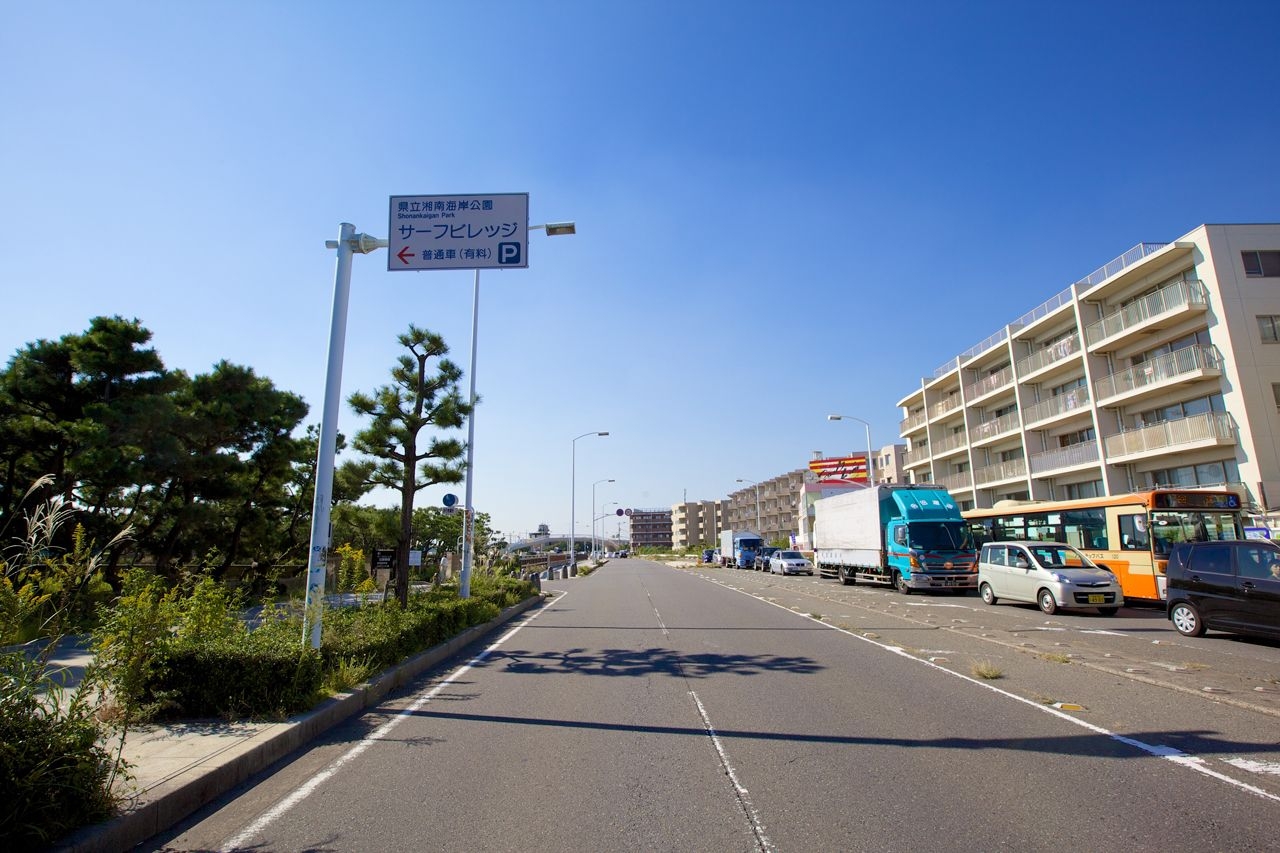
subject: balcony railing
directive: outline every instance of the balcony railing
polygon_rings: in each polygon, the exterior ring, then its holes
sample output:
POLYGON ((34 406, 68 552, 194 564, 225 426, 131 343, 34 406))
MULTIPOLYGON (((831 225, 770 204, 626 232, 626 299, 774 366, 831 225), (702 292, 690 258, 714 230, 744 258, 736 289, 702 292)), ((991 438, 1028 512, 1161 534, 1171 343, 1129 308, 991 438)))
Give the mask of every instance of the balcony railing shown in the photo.
POLYGON ((1086 287, 1091 287, 1107 279, 1168 245, 1167 243, 1140 243, 1117 258, 1108 263, 1077 283, 1086 287))
POLYGON ((1045 420, 1075 410, 1084 408, 1089 400, 1089 391, 1088 387, 1080 386, 1066 393, 1043 400, 1023 410, 1023 424, 1030 424, 1045 420))
POLYGON ((942 455, 949 451, 965 445, 967 440, 964 433, 957 433, 934 441, 932 444, 932 451, 934 456, 942 455))
POLYGON ((953 492, 972 489, 972 482, 969 472, 962 472, 937 478, 936 483, 953 492))
POLYGON ((927 446, 909 451, 904 454, 904 465, 908 467, 926 462, 930 457, 930 448, 927 446))
POLYGON ((1172 352, 1103 378, 1094 383, 1096 400, 1102 400, 1189 374, 1206 370, 1221 370, 1221 357, 1213 347, 1192 345, 1172 352))
POLYGON ((938 418, 960 407, 962 401, 958 395, 933 404, 929 409, 929 414, 930 418, 938 418))
POLYGON ((969 437, 971 442, 979 441, 1003 433, 1020 429, 1018 413, 1014 411, 995 419, 988 420, 974 426, 970 431, 969 437))
POLYGON ((976 469, 974 470, 975 481, 979 484, 997 482, 1026 476, 1026 460, 1019 458, 976 469))
POLYGON ((1013 380, 1013 373, 1012 366, 1007 366, 1001 370, 985 377, 965 387, 965 396, 966 400, 972 400, 1010 384, 1013 380))
POLYGON ((905 433, 926 423, 927 419, 927 413, 921 409, 921 411, 913 413, 900 422, 900 434, 905 433))
POLYGON ((1086 464, 1096 464, 1099 459, 1098 444, 1094 441, 1088 441, 1044 453, 1036 454, 1030 457, 1030 469, 1033 475, 1038 475, 1048 471, 1086 464))
POLYGON ((1041 349, 1022 359, 1017 362, 1017 370, 1019 375, 1024 377, 1044 367, 1078 353, 1081 349, 1079 334, 1074 334, 1069 337, 1056 342, 1052 346, 1041 349))
POLYGON ((1207 294, 1205 286, 1198 280, 1187 280, 1174 283, 1162 288, 1087 326, 1085 332, 1086 343, 1091 346, 1153 317, 1183 310, 1191 306, 1207 306, 1207 294))
POLYGON ((1108 437, 1104 441, 1108 460, 1150 451, 1174 449, 1180 446, 1201 444, 1205 442, 1232 443, 1236 441, 1236 431, 1229 413, 1214 413, 1210 412, 1181 419, 1161 422, 1150 426, 1130 430, 1108 437))

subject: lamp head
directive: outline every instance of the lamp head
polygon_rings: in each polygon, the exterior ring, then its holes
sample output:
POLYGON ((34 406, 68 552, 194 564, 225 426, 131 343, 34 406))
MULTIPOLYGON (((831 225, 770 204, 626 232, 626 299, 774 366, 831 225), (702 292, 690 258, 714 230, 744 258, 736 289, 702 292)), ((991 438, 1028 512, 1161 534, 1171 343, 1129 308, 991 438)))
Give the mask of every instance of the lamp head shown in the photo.
POLYGON ((545 233, 549 236, 571 235, 576 234, 576 223, 571 222, 563 222, 547 223, 545 226, 545 233))
POLYGON ((842 415, 830 414, 826 417, 830 421, 837 421, 842 419, 842 415))

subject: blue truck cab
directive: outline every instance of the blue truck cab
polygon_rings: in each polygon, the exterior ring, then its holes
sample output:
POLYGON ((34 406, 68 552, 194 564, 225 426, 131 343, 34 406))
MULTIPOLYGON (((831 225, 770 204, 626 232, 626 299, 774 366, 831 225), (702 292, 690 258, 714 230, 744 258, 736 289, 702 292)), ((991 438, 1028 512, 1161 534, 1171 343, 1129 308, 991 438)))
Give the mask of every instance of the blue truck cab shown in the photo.
POLYGON ((976 589, 977 552, 969 525, 962 517, 952 496, 944 489, 893 489, 881 501, 881 517, 884 528, 885 565, 894 584, 904 593, 919 589, 976 589))

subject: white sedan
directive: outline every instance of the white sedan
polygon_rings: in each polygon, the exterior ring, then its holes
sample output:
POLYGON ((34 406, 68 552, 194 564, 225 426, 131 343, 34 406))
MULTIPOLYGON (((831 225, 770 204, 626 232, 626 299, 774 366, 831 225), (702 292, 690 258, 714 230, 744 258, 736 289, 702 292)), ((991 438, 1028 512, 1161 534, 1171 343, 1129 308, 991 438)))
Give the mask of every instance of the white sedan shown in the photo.
POLYGON ((769 573, 792 574, 802 574, 813 575, 813 565, 800 552, 792 550, 782 550, 774 553, 769 560, 769 573))

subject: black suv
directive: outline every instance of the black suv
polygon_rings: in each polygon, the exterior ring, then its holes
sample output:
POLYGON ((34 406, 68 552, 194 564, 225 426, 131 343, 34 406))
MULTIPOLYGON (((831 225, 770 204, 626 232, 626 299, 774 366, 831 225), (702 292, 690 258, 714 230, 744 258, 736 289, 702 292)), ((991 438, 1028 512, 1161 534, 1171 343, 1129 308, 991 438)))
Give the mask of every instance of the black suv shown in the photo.
POLYGON ((1180 634, 1199 637, 1208 628, 1236 633, 1250 634, 1280 639, 1280 547, 1267 540, 1232 540, 1177 543, 1171 550, 1167 570, 1167 615, 1180 634))

